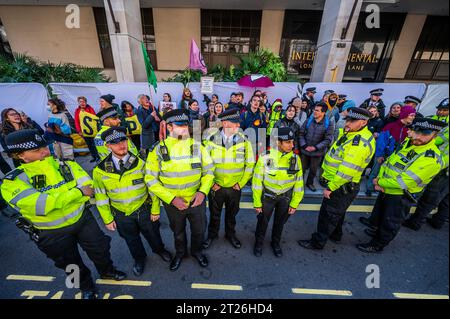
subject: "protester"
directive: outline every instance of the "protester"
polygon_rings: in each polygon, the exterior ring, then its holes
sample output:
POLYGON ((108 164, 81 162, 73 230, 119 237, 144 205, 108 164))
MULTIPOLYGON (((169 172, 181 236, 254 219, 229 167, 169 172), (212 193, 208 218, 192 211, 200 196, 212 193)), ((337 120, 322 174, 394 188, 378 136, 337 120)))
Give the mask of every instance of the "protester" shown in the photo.
POLYGON ((200 114, 199 104, 197 100, 194 99, 189 102, 188 106, 189 120, 189 132, 191 137, 193 136, 194 130, 193 132, 194 125, 194 121, 200 121, 200 128, 202 133, 206 127, 206 124, 203 117, 200 114))
POLYGON ((303 93, 302 100, 303 102, 304 100, 307 104, 308 113, 308 117, 313 113, 314 107, 316 103, 314 99, 314 95, 316 94, 316 88, 314 87, 309 87, 311 88, 307 88, 305 93, 303 93))
POLYGON ((136 112, 139 121, 142 127, 142 130, 140 144, 140 151, 141 155, 146 155, 148 151, 154 144, 159 138, 159 133, 161 118, 153 104, 150 101, 146 95, 142 94, 138 96, 138 100, 140 104, 136 112))
POLYGON ((299 141, 301 152, 302 167, 304 171, 309 168, 309 172, 306 183, 306 187, 312 191, 315 192, 314 180, 316 176, 322 160, 328 148, 333 142, 335 122, 326 117, 326 113, 328 108, 326 104, 321 102, 315 106, 313 115, 302 126, 299 133, 300 137, 299 141))
MULTIPOLYGON (((128 101, 122 101, 121 105, 121 109, 123 113, 125 118, 127 118, 132 117, 136 115, 136 108, 128 101)), ((139 134, 134 134, 129 137, 138 150, 139 149, 140 149, 141 138, 139 134)), ((127 130, 128 134, 130 132, 129 127, 129 122, 125 121, 127 125, 123 127, 127 128, 127 130)))
POLYGON ((337 121, 335 125, 334 140, 338 140, 337 139, 339 135, 339 130, 344 128, 345 126, 346 118, 349 109, 356 106, 355 102, 352 100, 346 100, 342 106, 339 120, 337 121))
POLYGON ((94 108, 87 104, 87 98, 83 96, 77 97, 78 105, 75 111, 75 126, 77 133, 83 137, 89 149, 92 158, 90 162, 95 162, 100 160, 97 150, 94 143, 94 137, 85 136, 82 130, 80 120, 80 113, 85 112, 89 113, 93 115, 96 115, 94 108))
POLYGON ((374 137, 377 138, 384 126, 384 122, 380 117, 379 113, 378 112, 378 108, 375 106, 369 106, 368 111, 372 114, 372 118, 370 119, 368 123, 368 127, 369 131, 371 131, 374 137))
POLYGON ((396 122, 391 123, 387 125, 383 128, 382 132, 388 131, 398 144, 400 144, 404 141, 408 134, 408 130, 407 125, 411 125, 416 115, 416 110, 410 106, 406 105, 402 107, 399 118, 396 122))
POLYGON ((214 122, 215 120, 215 115, 214 108, 215 104, 211 99, 208 103, 208 108, 207 112, 204 113, 203 116, 205 122, 205 126, 206 128, 210 128, 210 122, 214 122))
POLYGON ((163 100, 161 101, 166 102, 172 102, 172 98, 170 94, 168 93, 164 93, 163 96, 163 100))
POLYGON ((122 125, 124 125, 124 117, 123 113, 118 104, 114 103, 115 96, 111 94, 101 95, 99 102, 100 102, 100 110, 103 110, 108 108, 113 107, 117 113, 118 113, 121 120, 122 125))
POLYGON ((194 98, 189 88, 184 88, 182 98, 179 104, 179 108, 182 109, 187 109, 189 105, 189 104, 194 98))
POLYGON ((51 135, 51 140, 54 140, 53 146, 55 154, 59 159, 63 160, 67 159, 74 160, 73 141, 70 135, 72 132, 68 118, 64 111, 65 111, 65 103, 61 100, 57 98, 52 99, 48 100, 48 104, 49 116, 47 126, 47 135, 51 135))
POLYGON ((264 104, 266 109, 268 113, 271 113, 272 109, 271 111, 271 105, 269 101, 268 102, 268 97, 266 93, 267 92, 263 92, 261 96, 263 104, 264 104))
POLYGON ((296 113, 294 120, 298 125, 300 127, 301 127, 308 117, 308 108, 306 101, 303 101, 301 98, 297 97, 293 99, 292 100, 290 104, 291 105, 295 107, 296 113))
POLYGON ((347 100, 347 95, 345 94, 339 94, 338 97, 337 104, 336 104, 339 110, 339 112, 342 112, 342 108, 344 104, 347 100))
POLYGON ((207 128, 221 128, 222 126, 222 122, 219 118, 219 115, 223 113, 224 111, 224 107, 221 102, 216 102, 213 109, 213 117, 212 121, 209 121, 207 128))
POLYGON ((275 123, 274 128, 280 129, 285 127, 290 128, 293 134, 294 140, 294 147, 293 151, 297 154, 298 154, 299 148, 299 140, 300 128, 301 128, 295 120, 296 118, 296 110, 295 106, 291 105, 289 105, 286 110, 285 115, 284 117, 275 123))
MULTIPOLYGON (((263 128, 267 128, 267 119, 265 115, 260 112, 260 109, 262 102, 259 96, 253 96, 251 100, 250 109, 242 114, 241 115, 241 127, 244 132, 248 129, 254 129, 254 139, 257 146, 255 150, 257 155, 262 153, 266 151, 266 138, 263 140, 259 138, 258 129, 263 128)), ((247 137, 250 132, 246 132, 247 137)), ((251 136, 249 139, 253 141, 251 136)))
POLYGON ((394 102, 391 106, 389 112, 385 118, 384 120, 384 124, 386 125, 394 122, 398 120, 400 115, 401 110, 403 106, 403 103, 401 102, 394 102))
MULTIPOLYGON (((34 121, 27 117, 26 116, 27 120, 18 112, 13 108, 5 108, 1 113, 1 129, 0 142, 4 150, 7 151, 5 140, 6 136, 15 131, 26 129, 34 129, 38 130, 40 134, 44 133, 43 129, 34 121)), ((3 159, 4 163, 1 163, 2 169, 1 169, 5 174, 9 172, 11 168, 7 162, 2 157, 0 161, 3 159)), ((20 160, 13 158, 13 164, 15 168, 21 165, 20 160)))

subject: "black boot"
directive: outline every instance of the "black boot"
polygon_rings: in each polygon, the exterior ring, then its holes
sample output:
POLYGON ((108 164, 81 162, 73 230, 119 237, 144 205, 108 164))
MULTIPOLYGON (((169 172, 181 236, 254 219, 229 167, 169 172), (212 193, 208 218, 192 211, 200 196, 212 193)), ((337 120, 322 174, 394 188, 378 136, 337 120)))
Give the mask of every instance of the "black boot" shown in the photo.
POLYGON ((380 253, 383 249, 383 247, 379 245, 369 242, 370 243, 362 244, 358 244, 356 245, 357 249, 363 252, 368 253, 380 253))
POLYGON ((133 272, 135 276, 141 276, 145 268, 145 260, 141 260, 143 261, 136 261, 133 268, 133 272))
POLYGON ((113 269, 112 271, 104 273, 100 275, 101 279, 113 280, 120 281, 124 280, 127 276, 126 273, 123 272, 116 269, 113 269))
POLYGON ((273 251, 274 255, 279 258, 283 256, 282 250, 279 244, 280 243, 273 243, 271 244, 273 251))

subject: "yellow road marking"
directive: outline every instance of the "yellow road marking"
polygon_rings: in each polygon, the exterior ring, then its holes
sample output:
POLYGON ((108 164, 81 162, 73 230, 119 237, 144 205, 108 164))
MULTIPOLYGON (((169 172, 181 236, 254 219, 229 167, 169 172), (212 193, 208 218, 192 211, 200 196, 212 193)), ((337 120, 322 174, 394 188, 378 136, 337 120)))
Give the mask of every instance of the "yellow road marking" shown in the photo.
POLYGON ((205 284, 193 283, 191 287, 193 289, 204 289, 223 290, 237 291, 241 291, 243 290, 242 286, 236 285, 230 285, 210 284, 205 284))
POLYGON ((27 299, 32 299, 35 297, 46 297, 49 295, 50 291, 42 291, 26 290, 20 295, 23 297, 27 297, 27 299))
POLYGON ((446 295, 440 295, 426 294, 422 294, 404 293, 393 293, 393 294, 396 298, 405 299, 444 299, 448 300, 450 296, 446 295))
POLYGON ((11 280, 30 281, 47 282, 51 282, 55 280, 56 279, 55 277, 47 276, 37 276, 19 275, 10 275, 5 279, 7 280, 11 280))
POLYGON ((294 288, 293 287, 292 292, 295 294, 302 294, 319 295, 323 295, 344 296, 351 296, 353 295, 351 291, 343 290, 334 290, 314 289, 294 288))
POLYGON ((135 286, 148 287, 152 285, 152 282, 150 281, 139 281, 125 280, 119 281, 111 280, 100 279, 96 280, 97 285, 98 284, 109 285, 116 285, 131 286, 135 286))

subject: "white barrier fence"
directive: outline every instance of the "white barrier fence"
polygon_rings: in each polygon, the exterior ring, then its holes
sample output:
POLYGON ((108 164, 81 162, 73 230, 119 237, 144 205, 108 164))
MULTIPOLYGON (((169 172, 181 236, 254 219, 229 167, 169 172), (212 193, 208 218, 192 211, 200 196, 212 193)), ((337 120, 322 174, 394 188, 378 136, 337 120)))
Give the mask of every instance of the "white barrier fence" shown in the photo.
MULTIPOLYGON (((383 99, 388 108, 394 101, 402 101, 406 95, 413 95, 424 99, 419 109, 424 115, 434 114, 436 105, 444 98, 449 96, 449 84, 434 84, 427 86, 422 83, 306 83, 303 88, 304 92, 306 88, 315 86, 317 90, 316 99, 320 99, 325 89, 333 89, 339 94, 347 94, 349 99, 354 100, 358 106, 369 96, 369 90, 380 87, 384 89, 383 99)), ((58 96, 65 101, 69 110, 73 113, 77 105, 77 96, 86 96, 89 104, 98 110, 100 96, 106 94, 112 94, 116 97, 115 102, 119 104, 125 99, 137 107, 137 95, 142 94, 149 94, 149 88, 147 83, 50 83, 51 88, 58 96)), ((45 87, 38 83, 0 83, 0 111, 8 107, 12 107, 25 112, 34 120, 42 125, 47 121, 46 105, 48 96, 45 87)), ((274 87, 261 89, 267 93, 271 103, 277 98, 281 98, 285 107, 290 99, 302 95, 302 86, 298 83, 286 83, 275 83, 274 87)), ((242 91, 245 95, 247 101, 255 90, 253 88, 241 87, 236 83, 219 82, 214 84, 214 92, 219 95, 219 100, 224 103, 228 102, 231 92, 242 91)), ((156 105, 162 100, 162 96, 165 92, 172 94, 172 100, 178 103, 181 99, 183 84, 160 82, 158 86, 157 94, 152 90, 151 96, 156 105)), ((200 83, 191 83, 187 86, 192 90, 194 96, 200 103, 202 112, 207 109, 203 101, 203 96, 200 92, 200 83)))

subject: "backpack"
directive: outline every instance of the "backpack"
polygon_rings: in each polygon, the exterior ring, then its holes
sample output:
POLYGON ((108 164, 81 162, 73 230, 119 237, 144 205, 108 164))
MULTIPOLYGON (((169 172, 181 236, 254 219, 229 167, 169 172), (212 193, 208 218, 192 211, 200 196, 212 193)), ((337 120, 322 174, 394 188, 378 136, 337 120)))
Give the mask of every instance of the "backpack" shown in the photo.
MULTIPOLYGON (((313 115, 312 117, 311 115, 306 125, 306 130, 308 130, 314 119, 313 115)), ((325 130, 327 130, 329 126, 330 122, 329 118, 327 116, 323 117, 325 118, 325 122, 324 127, 325 125, 325 130)))

